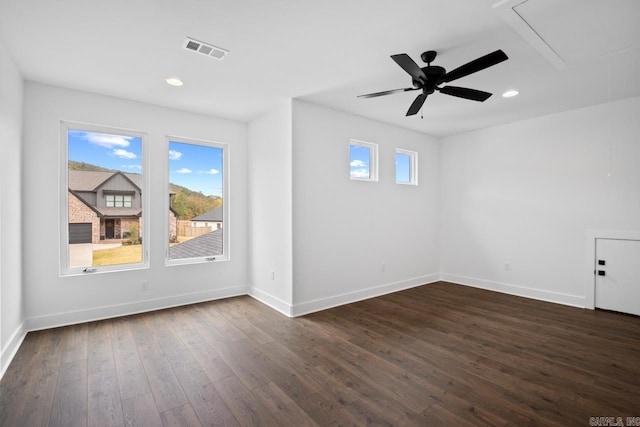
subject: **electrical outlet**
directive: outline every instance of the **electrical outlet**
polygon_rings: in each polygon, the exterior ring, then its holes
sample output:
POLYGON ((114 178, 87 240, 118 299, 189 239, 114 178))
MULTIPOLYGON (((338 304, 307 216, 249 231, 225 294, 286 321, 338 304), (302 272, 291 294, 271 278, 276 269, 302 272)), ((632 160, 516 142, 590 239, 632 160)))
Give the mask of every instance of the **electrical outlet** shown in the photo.
POLYGON ((505 271, 509 271, 511 270, 511 266, 509 262, 504 262, 504 269, 505 271))
POLYGON ((270 274, 270 278, 271 280, 275 280, 275 271, 271 271, 270 274))
POLYGON ((141 290, 144 291, 148 290, 149 288, 149 282, 147 281, 145 281, 141 283, 141 290))
POLYGON ((386 271, 386 267, 385 263, 382 263, 381 266, 381 272, 385 272, 386 271))

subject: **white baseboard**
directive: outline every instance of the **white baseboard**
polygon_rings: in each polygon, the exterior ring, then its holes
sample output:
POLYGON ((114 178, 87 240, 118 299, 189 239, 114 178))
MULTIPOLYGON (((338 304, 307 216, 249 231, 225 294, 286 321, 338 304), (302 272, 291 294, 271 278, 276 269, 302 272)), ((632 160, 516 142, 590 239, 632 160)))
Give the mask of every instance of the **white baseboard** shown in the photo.
POLYGON ((479 288, 528 298, 550 302, 571 306, 582 308, 586 308, 586 298, 582 296, 573 295, 549 291, 503 283, 490 281, 469 277, 445 273, 441 273, 440 277, 442 281, 479 288))
POLYGON ((202 292, 192 293, 121 304, 28 318, 16 329, 0 355, 0 379, 4 373, 24 340, 27 332, 129 315, 236 296, 248 295, 289 317, 295 317, 419 286, 436 282, 440 280, 459 284, 529 298, 583 308, 587 305, 585 297, 536 289, 446 273, 439 273, 385 284, 365 289, 291 305, 259 289, 241 286, 202 292))
POLYGON ((284 301, 269 294, 259 289, 252 287, 250 287, 247 294, 260 302, 291 318, 292 316, 292 306, 284 301))
POLYGON ((13 360, 27 333, 26 326, 25 322, 22 322, 14 332, 4 348, 3 347, 0 356, 0 378, 1 380, 8 367, 11 361, 13 360))
POLYGON ((122 304, 92 308, 43 316, 27 318, 27 331, 32 331, 70 325, 141 313, 185 305, 238 296, 247 294, 247 286, 239 286, 215 290, 177 295, 122 304))
POLYGON ((439 274, 428 275, 391 283, 343 294, 296 304, 292 308, 292 316, 296 317, 331 308, 367 299, 372 298, 422 285, 436 282, 440 280, 439 274))

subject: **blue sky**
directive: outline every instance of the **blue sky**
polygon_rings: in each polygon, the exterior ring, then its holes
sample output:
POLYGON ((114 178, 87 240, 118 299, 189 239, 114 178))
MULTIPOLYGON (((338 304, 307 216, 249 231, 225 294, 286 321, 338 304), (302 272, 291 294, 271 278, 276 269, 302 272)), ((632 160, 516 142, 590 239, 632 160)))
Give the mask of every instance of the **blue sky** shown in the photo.
POLYGON ((353 178, 369 179, 370 167, 369 169, 370 161, 370 148, 356 145, 350 145, 350 176, 353 178))
POLYGON ((75 130, 68 130, 68 159, 76 161, 83 162, 110 169, 118 170, 131 173, 140 173, 142 168, 142 142, 140 137, 135 137, 75 130))
POLYGON ((170 141, 169 146, 169 164, 170 182, 179 185, 186 187, 194 191, 199 191, 206 195, 223 196, 222 191, 222 186, 223 149, 215 147, 201 145, 170 141))
MULTIPOLYGON (((68 130, 68 159, 76 161, 130 173, 142 173, 142 141, 140 137, 136 137, 76 130, 68 130)), ((169 146, 169 156, 170 182, 183 186, 191 190, 201 192, 206 195, 213 195, 222 197, 222 176, 223 152, 221 148, 170 141, 169 146)))
POLYGON ((396 169, 396 182, 406 183, 410 183, 410 163, 411 159, 410 155, 401 153, 395 153, 396 169))

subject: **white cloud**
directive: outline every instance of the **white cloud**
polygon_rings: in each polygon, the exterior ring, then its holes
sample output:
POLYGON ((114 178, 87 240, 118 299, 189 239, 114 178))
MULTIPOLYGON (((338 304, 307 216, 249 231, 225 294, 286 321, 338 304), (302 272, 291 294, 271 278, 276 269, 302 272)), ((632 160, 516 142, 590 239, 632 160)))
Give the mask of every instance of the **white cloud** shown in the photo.
POLYGON ((192 173, 192 170, 191 170, 187 168, 181 168, 176 171, 176 173, 183 174, 187 174, 192 173))
POLYGON ((130 141, 131 137, 127 137, 115 135, 87 132, 84 136, 86 140, 92 144, 100 146, 107 148, 122 147, 127 147, 130 145, 130 141))
POLYGON ((117 157, 129 159, 134 159, 138 157, 135 153, 127 151, 123 149, 113 149, 112 154, 117 157))
POLYGON ((211 170, 203 171, 200 173, 211 174, 218 174, 219 172, 218 170, 214 169, 209 169, 211 170))
POLYGON ((173 150, 169 150, 169 159, 172 160, 178 160, 182 157, 183 153, 178 151, 173 150))
POLYGON ((122 168, 131 169, 143 170, 141 165, 131 164, 129 165, 121 165, 122 168))
POLYGON ((351 170, 350 169, 351 177, 358 178, 368 178, 370 173, 368 163, 362 160, 357 159, 350 162, 351 170))
POLYGON ((369 170, 366 168, 358 168, 354 169, 351 169, 351 177, 358 178, 368 178, 369 176, 369 170))

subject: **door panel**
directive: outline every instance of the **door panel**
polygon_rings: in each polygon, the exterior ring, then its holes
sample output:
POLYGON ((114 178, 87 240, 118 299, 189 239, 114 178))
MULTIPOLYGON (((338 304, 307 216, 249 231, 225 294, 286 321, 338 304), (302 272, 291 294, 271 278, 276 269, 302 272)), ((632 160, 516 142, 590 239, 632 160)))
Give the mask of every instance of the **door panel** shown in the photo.
POLYGON ((599 308, 640 315, 640 240, 596 239, 596 250, 595 273, 596 286, 595 305, 599 308))
POLYGON ((106 220, 105 223, 105 235, 106 239, 114 239, 114 220, 106 220))

